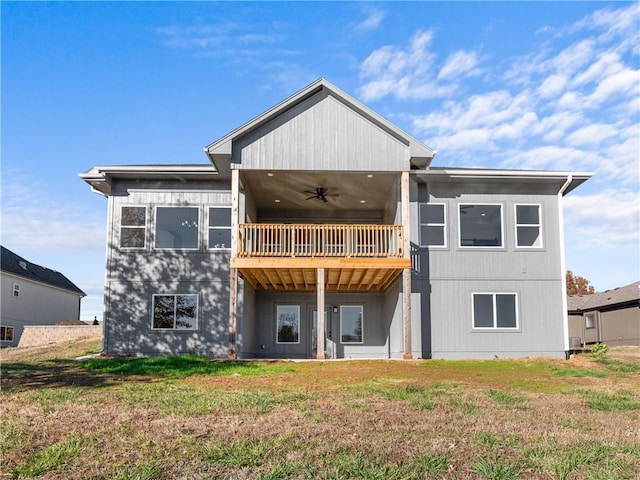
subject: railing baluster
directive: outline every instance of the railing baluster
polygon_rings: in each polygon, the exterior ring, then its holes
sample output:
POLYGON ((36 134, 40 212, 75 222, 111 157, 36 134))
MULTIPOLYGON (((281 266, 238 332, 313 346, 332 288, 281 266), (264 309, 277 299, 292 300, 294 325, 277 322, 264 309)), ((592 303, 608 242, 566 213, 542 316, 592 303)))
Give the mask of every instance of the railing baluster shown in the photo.
POLYGON ((401 225, 366 225, 362 224, 350 225, 328 224, 239 224, 238 235, 239 242, 238 257, 278 257, 289 256, 312 257, 402 257, 402 237, 403 233, 401 225))

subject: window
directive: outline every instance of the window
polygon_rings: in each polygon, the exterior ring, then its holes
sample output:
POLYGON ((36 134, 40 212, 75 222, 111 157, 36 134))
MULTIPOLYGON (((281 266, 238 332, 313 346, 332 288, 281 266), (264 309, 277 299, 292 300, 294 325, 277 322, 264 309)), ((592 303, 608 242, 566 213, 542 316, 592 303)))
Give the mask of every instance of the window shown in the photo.
POLYGON ((340 313, 341 337, 341 343, 363 343, 363 306, 340 306, 340 313))
POLYGON ((503 328, 510 329, 514 329, 518 328, 517 304, 517 295, 514 293, 473 293, 473 328, 478 329, 499 329, 503 328))
POLYGON ((515 205, 516 227, 516 246, 520 248, 542 248, 541 206, 539 205, 529 205, 523 204, 521 205, 515 205))
POLYGON ((16 283, 13 283, 13 288, 12 292, 13 297, 19 297, 20 295, 20 284, 16 283))
POLYGON ((496 204, 459 204, 460 241, 459 247, 503 247, 502 220, 502 205, 496 204))
POLYGON ((121 208, 120 227, 120 248, 145 248, 146 244, 146 207, 134 207, 124 206, 121 208))
POLYGON ((156 227, 155 244, 156 248, 198 249, 199 244, 198 239, 199 209, 196 207, 157 207, 156 212, 156 227))
POLYGON ((431 246, 446 247, 446 212, 444 204, 420 204, 420 246, 431 246))
POLYGON ((595 328, 596 324, 595 313, 585 314, 585 328, 587 329, 591 329, 595 328))
POLYGON ((276 310, 277 334, 277 338, 276 340, 278 344, 288 343, 292 343, 296 344, 300 343, 300 309, 299 305, 277 305, 276 310))
POLYGON ((185 295, 153 295, 153 320, 152 329, 195 330, 197 327, 198 305, 198 295, 191 294, 185 295))
POLYGON ((229 249, 231 246, 231 208, 225 207, 221 208, 209 208, 208 235, 208 248, 213 249, 229 249))
POLYGON ((4 326, 0 327, 0 340, 3 341, 13 341, 13 339, 14 327, 7 326, 4 326))

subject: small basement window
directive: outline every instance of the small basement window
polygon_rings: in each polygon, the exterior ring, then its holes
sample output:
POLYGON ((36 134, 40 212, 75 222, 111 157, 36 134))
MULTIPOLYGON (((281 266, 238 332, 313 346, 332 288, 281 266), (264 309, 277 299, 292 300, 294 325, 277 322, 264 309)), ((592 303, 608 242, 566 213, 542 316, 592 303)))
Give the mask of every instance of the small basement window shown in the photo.
POLYGON ((14 327, 10 326, 4 326, 0 327, 0 340, 3 341, 13 341, 14 331, 14 327))

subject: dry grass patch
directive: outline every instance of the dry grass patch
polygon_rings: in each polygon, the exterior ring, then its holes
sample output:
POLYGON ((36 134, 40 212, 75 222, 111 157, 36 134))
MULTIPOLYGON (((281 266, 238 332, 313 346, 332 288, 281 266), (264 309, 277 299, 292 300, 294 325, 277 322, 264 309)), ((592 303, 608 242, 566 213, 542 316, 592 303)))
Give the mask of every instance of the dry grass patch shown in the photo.
POLYGON ((613 358, 614 364, 548 360, 453 362, 436 361, 256 362, 249 369, 234 362, 209 362, 204 359, 192 359, 134 362, 104 360, 80 365, 71 359, 94 347, 74 344, 66 351, 57 345, 33 358, 3 354, 2 427, 0 438, 1 472, 6 478, 115 479, 216 478, 251 479, 420 479, 429 478, 632 479, 640 477, 640 379, 632 371, 635 360, 613 358))

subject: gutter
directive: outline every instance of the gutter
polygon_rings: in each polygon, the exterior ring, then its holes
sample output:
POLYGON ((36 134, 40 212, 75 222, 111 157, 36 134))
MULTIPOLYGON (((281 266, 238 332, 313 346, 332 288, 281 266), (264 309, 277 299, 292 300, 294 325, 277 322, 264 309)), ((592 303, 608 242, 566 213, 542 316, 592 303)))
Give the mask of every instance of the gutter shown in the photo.
POLYGON ((570 356, 569 333, 568 318, 568 306, 566 276, 565 243, 564 229, 563 208, 562 199, 565 193, 573 181, 573 174, 568 174, 567 179, 558 192, 558 213, 559 225, 560 247, 561 287, 562 285, 562 307, 563 323, 565 358, 568 360, 570 356))

